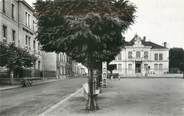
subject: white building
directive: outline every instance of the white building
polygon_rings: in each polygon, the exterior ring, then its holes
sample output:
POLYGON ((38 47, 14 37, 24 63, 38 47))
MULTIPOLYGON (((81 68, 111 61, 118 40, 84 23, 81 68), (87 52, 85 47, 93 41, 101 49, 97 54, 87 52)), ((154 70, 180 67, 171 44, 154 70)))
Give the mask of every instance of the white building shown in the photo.
POLYGON ((37 21, 33 14, 33 8, 24 0, 0 0, 0 41, 3 42, 5 43, 3 44, 15 43, 15 46, 18 47, 25 49, 31 54, 34 54, 37 58, 37 60, 32 68, 35 70, 41 71, 42 69, 42 59, 39 42, 35 40, 36 33, 37 29, 36 22, 37 24, 37 21))
POLYGON ((147 76, 155 74, 163 74, 168 72, 169 70, 169 50, 166 46, 166 43, 162 46, 149 41, 148 40, 147 42, 145 37, 142 39, 136 35, 131 41, 125 43, 124 47, 114 61, 113 61, 109 64, 116 64, 116 69, 112 72, 115 73, 120 73, 118 74, 122 77, 128 77, 143 76, 147 76))

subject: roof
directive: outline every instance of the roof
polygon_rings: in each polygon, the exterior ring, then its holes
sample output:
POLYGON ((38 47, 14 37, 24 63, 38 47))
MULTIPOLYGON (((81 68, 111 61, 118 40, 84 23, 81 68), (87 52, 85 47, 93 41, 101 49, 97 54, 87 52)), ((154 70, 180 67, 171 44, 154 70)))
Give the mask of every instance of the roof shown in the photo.
POLYGON ((17 0, 17 2, 21 2, 26 6, 32 11, 34 11, 33 8, 33 6, 32 8, 30 4, 29 4, 24 0, 17 0))
POLYGON ((151 46, 152 48, 150 49, 168 49, 165 47, 152 42, 148 41, 147 42, 143 42, 143 45, 146 46, 151 46))
MULTIPOLYGON (((147 41, 143 39, 139 38, 144 46, 150 46, 152 50, 153 49, 166 49, 168 48, 161 45, 154 43, 150 41, 147 41)), ((124 45, 125 46, 133 46, 135 41, 137 40, 135 39, 139 36, 135 36, 131 41, 126 41, 124 45)))

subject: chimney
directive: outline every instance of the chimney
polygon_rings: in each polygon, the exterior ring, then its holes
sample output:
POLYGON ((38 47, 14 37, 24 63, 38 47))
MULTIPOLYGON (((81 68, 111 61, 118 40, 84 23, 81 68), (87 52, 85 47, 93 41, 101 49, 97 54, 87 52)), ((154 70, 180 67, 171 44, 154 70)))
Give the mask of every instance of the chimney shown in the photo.
POLYGON ((146 39, 146 36, 143 36, 143 40, 145 43, 146 39))
POLYGON ((164 47, 167 48, 167 42, 164 42, 164 47))

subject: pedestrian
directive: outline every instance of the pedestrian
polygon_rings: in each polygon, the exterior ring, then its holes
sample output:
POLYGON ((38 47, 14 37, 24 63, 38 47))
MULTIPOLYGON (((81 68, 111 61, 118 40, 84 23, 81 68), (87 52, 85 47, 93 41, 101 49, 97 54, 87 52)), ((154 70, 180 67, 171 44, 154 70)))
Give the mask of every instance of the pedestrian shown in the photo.
POLYGON ((120 81, 120 75, 118 73, 118 78, 120 81))

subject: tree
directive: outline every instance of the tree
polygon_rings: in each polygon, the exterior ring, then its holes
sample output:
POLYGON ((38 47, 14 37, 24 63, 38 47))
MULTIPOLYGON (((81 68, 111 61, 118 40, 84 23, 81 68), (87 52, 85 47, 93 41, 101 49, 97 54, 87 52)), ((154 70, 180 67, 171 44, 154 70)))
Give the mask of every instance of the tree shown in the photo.
POLYGON ((113 60, 115 56, 119 53, 123 44, 122 34, 134 21, 135 6, 129 2, 125 0, 71 0, 56 2, 47 1, 45 2, 38 0, 35 5, 35 14, 38 19, 38 34, 37 39, 42 45, 42 49, 46 51, 59 53, 60 52, 64 52, 73 59, 87 66, 89 70, 90 74, 89 83, 90 96, 88 101, 90 110, 95 110, 95 101, 93 95, 93 70, 101 68, 101 61, 109 61, 113 60))
POLYGON ((14 44, 11 44, 7 45, 9 44, 0 43, 0 66, 6 66, 9 70, 9 74, 13 73, 14 74, 18 74, 16 75, 20 74, 16 72, 23 70, 24 67, 29 67, 33 66, 33 65, 37 58, 35 56, 30 54, 29 52, 24 49, 16 47, 14 44), (15 69, 16 71, 15 73, 15 69))
POLYGON ((5 66, 7 64, 7 60, 8 56, 7 58, 8 46, 7 45, 1 42, 0 43, 0 66, 5 66))
POLYGON ((184 72, 184 50, 181 48, 171 48, 169 52, 169 68, 171 72, 173 69, 179 69, 179 70, 184 72))

